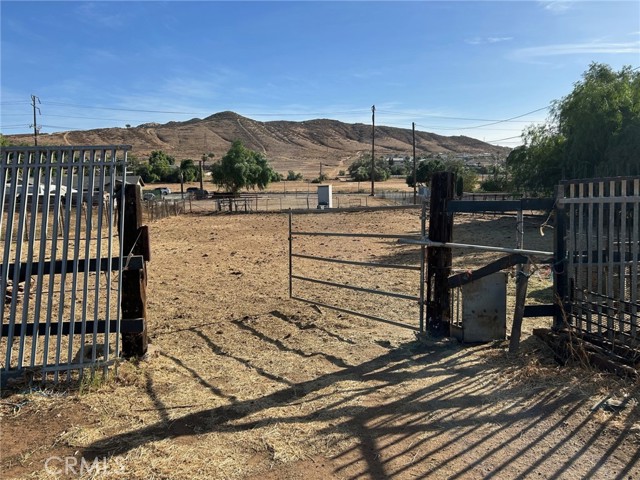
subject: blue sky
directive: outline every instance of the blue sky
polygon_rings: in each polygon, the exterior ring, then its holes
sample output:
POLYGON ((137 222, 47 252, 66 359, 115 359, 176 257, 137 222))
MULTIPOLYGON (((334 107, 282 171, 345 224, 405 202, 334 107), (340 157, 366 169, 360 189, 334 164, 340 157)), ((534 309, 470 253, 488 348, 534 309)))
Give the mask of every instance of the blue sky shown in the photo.
POLYGON ((230 110, 260 121, 330 118, 348 122, 371 123, 371 105, 376 105, 376 124, 411 128, 446 135, 465 135, 507 146, 519 145, 522 127, 547 119, 549 103, 568 94, 592 61, 606 63, 619 70, 623 65, 640 66, 640 2, 543 1, 409 2, 184 2, 180 1, 158 2, 17 2, 1 0, 0 133, 28 133, 33 120, 30 95, 35 94, 41 101, 37 122, 45 132, 181 121, 230 110), (535 112, 510 121, 487 126, 486 124, 535 112))

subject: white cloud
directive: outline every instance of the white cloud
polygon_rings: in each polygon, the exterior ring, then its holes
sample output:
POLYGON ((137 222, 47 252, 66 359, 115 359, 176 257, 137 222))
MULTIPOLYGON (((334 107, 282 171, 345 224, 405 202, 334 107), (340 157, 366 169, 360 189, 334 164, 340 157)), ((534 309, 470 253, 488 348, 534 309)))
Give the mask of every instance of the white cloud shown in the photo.
POLYGON ((512 57, 518 59, 527 59, 543 57, 563 55, 594 54, 619 54, 640 53, 640 41, 634 41, 632 42, 621 42, 617 43, 611 42, 593 42, 549 45, 517 49, 512 53, 512 57))
POLYGON ((123 27, 127 23, 128 15, 108 13, 107 9, 110 7, 105 4, 101 4, 93 2, 80 4, 77 8, 76 12, 80 19, 86 23, 97 25, 104 27, 115 29, 123 27))
POLYGON ((487 39, 488 43, 497 43, 502 42, 509 41, 513 40, 513 37, 488 37, 487 39))
POLYGON ((489 37, 474 37, 470 39, 465 40, 466 44, 474 45, 491 44, 505 42, 513 40, 513 37, 501 36, 491 36, 489 37))
POLYGON ((545 0, 538 3, 546 10, 554 14, 563 14, 569 10, 573 8, 573 1, 569 0, 545 0))

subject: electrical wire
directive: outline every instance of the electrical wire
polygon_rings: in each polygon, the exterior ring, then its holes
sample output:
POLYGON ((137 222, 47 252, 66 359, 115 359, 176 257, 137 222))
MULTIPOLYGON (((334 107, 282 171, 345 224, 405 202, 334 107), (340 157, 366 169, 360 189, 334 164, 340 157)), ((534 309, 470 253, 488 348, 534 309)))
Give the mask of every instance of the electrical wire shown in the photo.
MULTIPOLYGON (((470 121, 493 122, 502 122, 525 123, 540 121, 543 120, 502 120, 481 118, 461 117, 455 117, 438 115, 428 114, 416 114, 416 112, 403 112, 383 110, 375 110, 381 114, 392 115, 396 115, 411 116, 417 118, 432 118, 453 120, 470 121)), ((438 127, 428 127, 431 128, 440 128, 438 127)))
MULTIPOLYGON (((448 127, 447 129, 457 130, 461 130, 476 129, 494 125, 511 121, 540 111, 545 110, 551 107, 547 106, 516 116, 504 120, 494 121, 487 124, 465 127, 457 127, 459 128, 448 127)), ((432 127, 428 127, 423 125, 415 125, 424 128, 434 128, 432 127)))
POLYGON ((490 140, 484 142, 488 143, 492 143, 504 141, 519 138, 521 138, 521 135, 516 135, 518 136, 514 136, 500 139, 494 140, 490 140))
MULTIPOLYGON (((42 104, 57 106, 66 106, 78 108, 83 108, 101 110, 108 110, 134 112, 147 113, 157 113, 183 115, 212 115, 208 112, 190 112, 176 111, 154 110, 107 107, 85 105, 51 101, 46 101, 42 104)), ((298 116, 321 115, 333 115, 368 112, 368 109, 355 109, 351 110, 334 112, 290 112, 268 113, 244 113, 244 115, 251 116, 267 116, 271 117, 276 116, 298 116)))
POLYGON ((46 105, 61 106, 66 106, 79 108, 83 108, 103 110, 126 111, 132 112, 153 113, 173 114, 184 115, 199 115, 203 113, 199 112, 191 112, 169 111, 155 110, 133 109, 124 108, 92 106, 86 105, 63 103, 65 102, 44 101, 46 102, 41 102, 46 105))

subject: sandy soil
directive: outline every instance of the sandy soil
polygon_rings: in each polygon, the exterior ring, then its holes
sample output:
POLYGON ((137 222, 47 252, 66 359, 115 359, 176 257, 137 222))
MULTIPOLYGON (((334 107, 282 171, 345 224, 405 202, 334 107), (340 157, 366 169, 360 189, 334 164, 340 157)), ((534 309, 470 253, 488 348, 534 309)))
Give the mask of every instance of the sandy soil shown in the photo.
MULTIPOLYGON (((558 367, 547 348, 530 334, 532 326, 549 325, 549 319, 526 320, 520 356, 509 358, 505 342, 471 346, 448 341, 418 343, 412 331, 288 299, 287 215, 276 214, 257 215, 197 215, 165 219, 151 224, 153 258, 149 265, 149 328, 152 345, 145 360, 121 363, 114 377, 103 383, 84 383, 80 389, 43 389, 2 392, 2 478, 29 478, 306 479, 411 479, 640 478, 639 384, 576 366, 558 367), (77 459, 76 469, 62 469, 66 457, 77 459)), ((389 239, 301 237, 294 241, 298 253, 368 261, 415 264, 419 252, 389 239)), ((294 231, 347 231, 408 234, 419 230, 418 210, 295 216, 294 231)), ((371 288, 416 295, 416 271, 388 271, 296 260, 293 273, 371 288)), ((412 301, 342 291, 297 281, 293 293, 417 326, 416 307, 412 301)), ((456 240, 507 246, 515 245, 515 218, 471 217, 456 224, 456 240)), ((547 303, 551 296, 549 274, 541 267, 531 278, 529 301, 547 303)), ((551 234, 540 237, 537 226, 545 219, 529 218, 525 246, 548 250, 551 234)), ((492 255, 462 251, 456 255, 456 269, 479 267, 492 255)))

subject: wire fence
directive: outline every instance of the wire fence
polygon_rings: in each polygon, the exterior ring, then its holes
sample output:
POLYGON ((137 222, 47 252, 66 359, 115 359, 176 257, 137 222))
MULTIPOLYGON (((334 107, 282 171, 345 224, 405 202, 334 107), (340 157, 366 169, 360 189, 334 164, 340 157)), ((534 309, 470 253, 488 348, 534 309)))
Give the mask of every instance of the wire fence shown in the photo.
MULTIPOLYGON (((173 194, 157 199, 145 201, 146 221, 156 221, 167 217, 190 213, 246 213, 323 210, 329 207, 320 204, 317 193, 310 190, 294 190, 279 192, 241 193, 236 195, 222 194, 213 194, 200 198, 192 194, 173 194)), ((352 209, 382 207, 419 205, 428 200, 428 190, 419 196, 410 191, 376 190, 374 197, 367 193, 332 193, 332 209, 352 209)), ((466 200, 482 201, 505 200, 515 200, 521 198, 520 194, 506 193, 465 193, 462 198, 466 200)))

